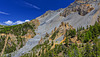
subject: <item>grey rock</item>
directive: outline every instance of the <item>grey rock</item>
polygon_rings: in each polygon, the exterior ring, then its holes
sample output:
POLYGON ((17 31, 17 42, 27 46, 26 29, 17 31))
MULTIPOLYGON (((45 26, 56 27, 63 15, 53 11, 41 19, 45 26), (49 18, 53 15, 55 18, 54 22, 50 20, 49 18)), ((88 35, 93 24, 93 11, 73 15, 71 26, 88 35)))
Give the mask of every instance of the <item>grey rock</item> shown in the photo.
MULTIPOLYGON (((55 11, 52 12, 52 11, 47 12, 47 14, 41 17, 42 16, 35 18, 38 19, 40 21, 40 25, 36 31, 37 35, 33 38, 29 40, 28 41, 25 46, 24 46, 20 49, 19 50, 12 53, 12 57, 19 57, 24 54, 28 52, 34 47, 37 45, 41 38, 42 36, 42 38, 46 36, 45 35, 46 33, 50 34, 52 30, 54 30, 55 27, 60 27, 58 26, 62 23, 60 22, 65 22, 70 24, 71 25, 75 28, 77 29, 77 28, 82 26, 86 28, 87 25, 93 25, 96 23, 94 22, 98 20, 97 19, 100 14, 100 9, 99 11, 100 6, 97 4, 100 3, 96 1, 94 2, 91 0, 91 1, 87 3, 90 3, 94 8, 94 9, 88 13, 85 13, 85 15, 81 16, 78 11, 74 12, 69 10, 72 8, 75 6, 77 6, 74 8, 78 9, 76 8, 79 7, 80 3, 74 2, 75 4, 74 6, 73 4, 66 8, 55 11), (61 13, 63 13, 67 14, 64 12, 68 12, 70 13, 66 13, 68 14, 64 16, 60 16, 61 13)), ((57 42, 59 39, 63 39, 61 38, 63 37, 59 38, 58 38, 57 42)))

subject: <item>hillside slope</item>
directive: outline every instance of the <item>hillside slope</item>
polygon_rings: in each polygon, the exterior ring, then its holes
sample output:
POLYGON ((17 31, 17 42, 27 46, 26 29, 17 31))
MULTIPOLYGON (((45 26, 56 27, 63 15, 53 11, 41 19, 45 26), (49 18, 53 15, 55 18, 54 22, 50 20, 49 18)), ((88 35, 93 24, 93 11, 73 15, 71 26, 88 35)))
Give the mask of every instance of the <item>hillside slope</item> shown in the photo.
POLYGON ((100 44, 100 39, 98 38, 97 38, 100 34, 100 23, 96 22, 93 26, 87 27, 87 29, 83 28, 85 27, 80 27, 77 31, 70 25, 67 23, 62 22, 60 26, 59 27, 54 29, 49 36, 47 33, 46 36, 40 40, 38 45, 35 46, 32 50, 25 54, 20 57, 99 57, 100 55, 100 51, 99 47, 100 49, 100 45, 99 42, 100 44))
POLYGON ((7 54, 15 51, 18 50, 24 46, 27 41, 31 38, 32 38, 36 35, 35 30, 35 28, 36 30, 39 25, 39 21, 37 20, 30 20, 32 21, 28 22, 22 24, 10 26, 2 26, 1 24, 0 29, 0 53, 1 57, 3 54, 7 54))
POLYGON ((26 53, 31 50, 34 46, 36 46, 41 38, 41 37, 44 38, 46 33, 50 34, 52 30, 56 27, 60 27, 59 26, 61 23, 62 22, 68 23, 73 26, 73 28, 77 29, 77 28, 82 26, 86 28, 88 24, 89 25, 94 25, 96 20, 97 21, 98 21, 97 19, 100 14, 100 4, 99 0, 94 0, 96 1, 92 0, 76 0, 76 1, 67 7, 68 8, 61 9, 54 11, 48 11, 43 15, 41 16, 36 18, 36 20, 39 20, 40 24, 41 25, 37 27, 39 28, 35 30, 36 34, 37 35, 33 38, 29 40, 28 41, 24 47, 17 51, 13 53, 12 52, 12 57, 18 57, 25 53, 26 53))

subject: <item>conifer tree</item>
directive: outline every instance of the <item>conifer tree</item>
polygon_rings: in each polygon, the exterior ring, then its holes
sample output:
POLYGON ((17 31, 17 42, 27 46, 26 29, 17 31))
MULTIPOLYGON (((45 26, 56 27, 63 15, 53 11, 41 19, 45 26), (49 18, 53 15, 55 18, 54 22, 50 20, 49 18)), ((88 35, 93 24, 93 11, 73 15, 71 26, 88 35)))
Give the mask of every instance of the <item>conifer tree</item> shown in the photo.
POLYGON ((85 49, 84 57, 91 57, 91 48, 89 43, 87 43, 85 49))

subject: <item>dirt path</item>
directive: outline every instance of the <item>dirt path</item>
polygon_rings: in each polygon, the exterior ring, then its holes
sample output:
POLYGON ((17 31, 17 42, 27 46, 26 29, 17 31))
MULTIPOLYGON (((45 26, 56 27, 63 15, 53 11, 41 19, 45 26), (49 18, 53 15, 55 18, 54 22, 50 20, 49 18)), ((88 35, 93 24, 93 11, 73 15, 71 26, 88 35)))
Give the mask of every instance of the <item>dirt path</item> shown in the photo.
POLYGON ((5 40, 4 48, 2 49, 1 56, 3 55, 5 50, 8 39, 8 35, 7 38, 5 40))

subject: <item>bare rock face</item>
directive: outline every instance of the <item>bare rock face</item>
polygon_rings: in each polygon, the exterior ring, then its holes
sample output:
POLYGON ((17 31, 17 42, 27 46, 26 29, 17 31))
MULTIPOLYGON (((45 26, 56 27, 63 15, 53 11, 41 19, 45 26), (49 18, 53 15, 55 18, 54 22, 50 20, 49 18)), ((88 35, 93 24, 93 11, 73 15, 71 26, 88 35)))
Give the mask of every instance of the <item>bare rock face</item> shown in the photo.
MULTIPOLYGON (((54 11, 48 10, 50 11, 46 11, 43 15, 40 16, 43 17, 44 17, 48 15, 48 13, 52 13, 54 11)), ((59 11, 59 10, 58 9, 58 11, 59 11)))
POLYGON ((84 16, 90 12, 95 8, 91 7, 93 6, 89 4, 80 4, 82 5, 78 8, 77 12, 78 10, 79 15, 84 16))
POLYGON ((97 1, 95 0, 75 0, 75 2, 71 4, 71 5, 66 8, 65 9, 63 13, 60 13, 60 16, 64 16, 64 17, 68 16, 71 12, 78 12, 79 15, 84 16, 93 10, 95 8, 90 4, 97 1))
POLYGON ((41 16, 41 17, 45 17, 44 16, 48 15, 48 10, 46 13, 41 16))
POLYGON ((66 8, 63 13, 60 13, 60 16, 64 16, 64 17, 68 16, 71 12, 70 10, 66 8))

